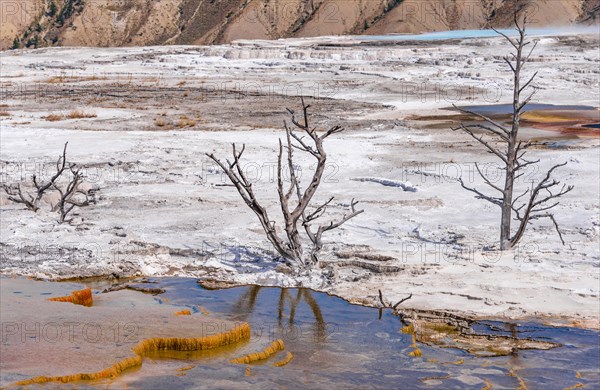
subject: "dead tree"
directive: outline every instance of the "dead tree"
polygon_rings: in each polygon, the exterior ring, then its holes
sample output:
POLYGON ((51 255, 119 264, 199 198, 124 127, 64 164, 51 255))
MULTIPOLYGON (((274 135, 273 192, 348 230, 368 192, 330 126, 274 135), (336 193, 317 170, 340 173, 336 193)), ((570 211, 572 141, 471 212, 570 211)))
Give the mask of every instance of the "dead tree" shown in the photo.
POLYGON ((279 139, 279 146, 277 170, 277 187, 280 207, 284 221, 283 236, 276 228, 276 223, 269 215, 267 210, 256 198, 252 184, 245 175, 241 166, 240 160, 245 149, 245 145, 239 150, 233 143, 233 161, 222 162, 212 154, 207 154, 226 174, 246 204, 257 216, 268 239, 282 257, 297 267, 303 268, 318 264, 318 253, 323 247, 322 236, 325 232, 335 229, 364 211, 355 209, 358 202, 351 200, 350 210, 338 220, 316 226, 316 221, 322 217, 335 198, 331 196, 327 201, 309 210, 314 196, 320 184, 326 165, 327 156, 323 144, 325 138, 343 131, 341 127, 336 125, 319 135, 316 128, 309 124, 308 106, 302 98, 302 123, 297 119, 293 110, 288 109, 293 126, 304 135, 297 134, 285 120, 286 146, 279 139), (294 149, 316 158, 316 169, 307 187, 303 190, 295 172, 294 157, 294 149), (284 149, 290 177, 289 185, 283 180, 284 163, 284 149), (307 236, 310 248, 307 256, 305 245, 307 236), (304 229, 306 236, 300 234, 300 228, 304 229))
POLYGON ((53 189, 57 191, 60 196, 58 202, 52 206, 52 211, 59 211, 59 223, 64 223, 68 214, 76 207, 84 207, 90 205, 90 200, 88 195, 88 191, 84 191, 79 188, 84 178, 80 168, 79 168, 74 164, 69 167, 72 174, 72 177, 64 189, 56 183, 53 183, 53 189), (78 201, 75 197, 82 197, 85 199, 78 201))
POLYGON ((39 209, 40 203, 46 191, 54 187, 55 182, 60 178, 66 168, 66 151, 68 143, 65 143, 62 155, 57 161, 56 166, 56 172, 50 179, 50 180, 44 183, 40 183, 36 175, 32 175, 32 181, 35 188, 35 191, 33 195, 27 192, 24 192, 19 183, 15 186, 3 185, 4 190, 8 195, 8 199, 16 203, 24 204, 28 209, 37 212, 39 209))
POLYGON ((483 124, 468 125, 462 124, 452 130, 462 130, 486 148, 488 152, 493 154, 502 161, 505 181, 502 187, 493 183, 491 179, 485 175, 476 163, 476 169, 486 185, 499 194, 495 196, 489 195, 476 188, 466 186, 462 179, 458 180, 464 189, 474 193, 476 198, 485 200, 501 208, 501 217, 500 250, 508 250, 515 246, 523 236, 528 224, 537 219, 549 218, 552 222, 564 246, 564 241, 557 222, 550 210, 560 203, 556 200, 573 189, 573 185, 565 185, 551 177, 553 172, 558 168, 566 165, 566 163, 558 164, 549 169, 544 177, 537 185, 533 185, 518 196, 513 197, 515 181, 524 175, 526 168, 538 163, 540 160, 529 160, 525 158, 526 152, 535 144, 530 141, 524 142, 518 139, 518 135, 521 115, 526 106, 537 93, 535 86, 525 99, 520 98, 523 91, 530 87, 537 74, 537 71, 522 85, 521 80, 521 73, 538 43, 533 44, 530 50, 526 53, 525 48, 532 43, 526 37, 527 15, 525 14, 520 23, 518 12, 514 13, 514 23, 519 36, 514 39, 499 31, 493 29, 508 41, 515 50, 510 57, 503 57, 513 73, 513 92, 512 113, 510 128, 488 117, 472 111, 461 109, 455 106, 459 111, 474 116, 483 121, 483 124), (514 234, 511 233, 511 220, 517 221, 519 226, 514 234))

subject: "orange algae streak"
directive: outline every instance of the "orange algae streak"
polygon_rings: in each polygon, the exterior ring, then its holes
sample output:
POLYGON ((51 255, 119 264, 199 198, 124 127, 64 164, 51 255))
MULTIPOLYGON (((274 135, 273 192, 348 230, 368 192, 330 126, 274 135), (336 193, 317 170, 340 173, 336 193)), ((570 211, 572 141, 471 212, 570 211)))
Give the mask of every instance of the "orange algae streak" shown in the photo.
POLYGON ((417 348, 407 354, 411 357, 421 357, 422 355, 422 351, 419 349, 417 348))
POLYGON ((124 359, 120 361, 108 368, 95 373, 82 373, 70 375, 53 377, 40 376, 14 383, 13 386, 23 386, 53 382, 67 383, 72 382, 90 380, 95 380, 115 377, 121 374, 125 370, 142 365, 143 355, 148 352, 160 350, 191 351, 204 350, 223 346, 236 343, 250 338, 251 329, 249 323, 244 323, 233 328, 229 331, 209 336, 198 338, 154 338, 146 339, 137 344, 133 349, 136 356, 124 359))
POLYGON ((86 289, 74 291, 68 296, 58 297, 52 298, 48 298, 49 301, 68 302, 75 304, 91 307, 93 304, 92 292, 90 288, 86 288, 86 289))
POLYGON ((57 382, 66 383, 78 381, 103 379, 116 377, 126 370, 134 367, 141 366, 142 362, 142 356, 134 356, 136 357, 127 358, 104 370, 94 373, 80 373, 71 375, 52 377, 41 376, 18 382, 13 385, 16 386, 24 386, 36 384, 41 384, 51 382, 57 382))
POLYGON ((248 364, 256 361, 263 360, 267 359, 279 351, 284 350, 284 344, 283 340, 279 339, 273 342, 266 348, 262 351, 250 354, 237 358, 231 360, 231 363, 238 364, 248 364))
POLYGON ((210 313, 207 309, 201 306, 198 307, 198 308, 201 312, 201 313, 205 315, 209 315, 210 313))
POLYGON ((191 315, 191 311, 188 309, 184 309, 186 310, 182 310, 175 313, 175 315, 179 316, 186 315, 191 315))
POLYGON ((249 339, 250 335, 250 324, 244 323, 226 332, 199 338, 152 338, 146 339, 137 344, 133 349, 135 353, 142 356, 146 353, 154 351, 164 350, 185 351, 197 351, 210 349, 236 343, 243 340, 249 339))
POLYGON ((276 367, 281 367, 286 365, 293 359, 293 355, 291 352, 287 352, 287 356, 282 359, 272 364, 276 367))

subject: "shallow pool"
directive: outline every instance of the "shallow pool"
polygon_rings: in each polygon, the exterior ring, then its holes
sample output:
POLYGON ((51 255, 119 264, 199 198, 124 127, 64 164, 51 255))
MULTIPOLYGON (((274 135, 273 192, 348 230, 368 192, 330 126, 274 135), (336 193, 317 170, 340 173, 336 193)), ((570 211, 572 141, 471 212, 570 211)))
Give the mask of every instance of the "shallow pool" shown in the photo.
POLYGON ((562 347, 544 351, 532 350, 520 351, 508 356, 482 358, 474 356, 462 350, 418 343, 423 356, 417 357, 408 356, 413 351, 411 335, 400 332, 405 325, 392 311, 353 305, 339 298, 305 289, 286 289, 251 286, 219 290, 205 290, 192 279, 157 279, 155 285, 167 290, 156 298, 165 304, 186 306, 196 315, 250 322, 253 330, 251 341, 247 345, 210 354, 179 352, 153 356, 140 368, 106 384, 117 387, 148 388, 324 388, 442 388, 479 389, 489 384, 497 388, 518 388, 522 382, 530 388, 565 388, 580 383, 589 388, 600 387, 599 358, 599 332, 572 328, 556 328, 533 323, 508 324, 493 321, 476 323, 473 328, 483 334, 508 334, 560 343, 562 347), (274 367, 269 362, 247 366, 228 363, 232 357, 261 349, 276 338, 284 339, 286 350, 294 353, 294 359, 285 367, 274 367))

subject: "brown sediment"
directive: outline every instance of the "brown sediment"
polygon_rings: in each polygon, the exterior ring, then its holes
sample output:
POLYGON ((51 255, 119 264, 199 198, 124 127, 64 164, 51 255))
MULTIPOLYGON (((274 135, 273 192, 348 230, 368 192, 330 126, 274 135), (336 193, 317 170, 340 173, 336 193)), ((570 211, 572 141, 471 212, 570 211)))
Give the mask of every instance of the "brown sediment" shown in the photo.
POLYGON ((187 371, 196 367, 196 365, 191 365, 183 367, 182 367, 177 370, 178 371, 180 372, 187 371))
POLYGON ((282 359, 278 361, 273 363, 273 366, 277 367, 281 367, 286 365, 293 359, 293 355, 291 352, 287 352, 286 356, 282 359))
POLYGON ((552 110, 546 111, 542 110, 528 111, 522 115, 523 124, 528 125, 543 130, 557 131, 563 134, 568 135, 590 137, 600 137, 600 131, 597 129, 584 127, 585 125, 596 124, 600 119, 600 114, 598 110, 552 110))
POLYGON ((512 354, 516 350, 536 349, 541 350, 547 350, 560 346, 560 344, 548 341, 493 334, 478 334, 472 331, 470 320, 445 313, 412 312, 413 318, 411 324, 400 329, 402 333, 410 334, 412 338, 411 348, 417 349, 417 342, 442 347, 456 348, 480 357, 491 356, 506 356, 512 354))
POLYGON ((577 123, 593 121, 600 119, 600 114, 598 110, 532 110, 522 114, 521 118, 526 121, 541 123, 568 123, 572 122, 577 123))
POLYGON ((572 390, 580 388, 584 388, 586 386, 582 383, 579 382, 574 385, 566 388, 563 390, 572 390))
POLYGON ((179 316, 186 315, 191 315, 191 311, 188 309, 184 309, 186 310, 182 310, 175 313, 175 315, 179 316))
POLYGON ((160 288, 139 286, 131 284, 123 284, 121 285, 115 285, 105 289, 101 292, 105 293, 117 291, 125 289, 136 291, 149 294, 156 295, 164 293, 167 290, 160 288))
POLYGON ((420 382, 424 382, 432 380, 443 380, 451 378, 450 374, 443 376, 435 376, 427 377, 419 379, 420 382))
POLYGON ((524 122, 524 124, 540 130, 556 131, 566 136, 594 137, 600 137, 600 130, 594 128, 584 127, 585 125, 596 124, 594 123, 589 123, 571 122, 567 123, 561 122, 548 123, 528 122, 524 122))
POLYGON ((86 289, 74 291, 68 296, 48 298, 49 301, 68 302, 75 304, 91 307, 93 303, 92 293, 90 288, 86 288, 86 289))
POLYGON ((284 350, 284 344, 283 340, 279 339, 271 343, 268 347, 263 350, 259 352, 253 353, 237 358, 231 360, 231 363, 238 364, 248 364, 253 362, 267 359, 279 351, 284 350))
POLYGON ((94 373, 81 373, 69 375, 52 377, 41 376, 14 383, 13 386, 23 386, 53 382, 67 383, 79 381, 113 378, 119 375, 128 369, 141 366, 144 355, 150 352, 162 350, 189 351, 207 350, 233 344, 250 338, 250 325, 247 323, 243 323, 226 332, 199 338, 154 338, 146 339, 138 343, 133 349, 135 356, 124 359, 105 369, 94 373))
MULTIPOLYGON (((521 117, 521 125, 528 126, 541 130, 546 130, 559 132, 567 136, 590 137, 600 137, 600 131, 595 128, 587 128, 586 125, 597 124, 600 120, 600 110, 562 109, 564 110, 533 110, 523 113, 521 117)), ((425 122, 431 122, 424 127, 434 129, 441 128, 445 128, 454 124, 462 122, 478 121, 481 119, 474 115, 464 114, 450 115, 411 115, 404 119, 425 122)), ((509 114, 494 114, 492 117, 507 121, 511 120, 509 114)))

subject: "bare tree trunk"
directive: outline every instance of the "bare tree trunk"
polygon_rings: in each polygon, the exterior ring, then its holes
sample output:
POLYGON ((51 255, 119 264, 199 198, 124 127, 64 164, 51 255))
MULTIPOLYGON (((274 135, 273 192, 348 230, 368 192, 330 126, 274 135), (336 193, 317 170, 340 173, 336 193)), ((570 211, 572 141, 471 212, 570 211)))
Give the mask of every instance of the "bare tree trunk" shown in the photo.
POLYGON ((495 155, 504 163, 505 179, 503 188, 497 186, 475 165, 479 174, 487 185, 502 195, 494 196, 488 195, 475 188, 466 186, 461 177, 459 181, 462 187, 476 194, 476 198, 483 199, 500 207, 501 211, 500 234, 500 250, 508 250, 515 246, 523 236, 527 226, 532 220, 543 218, 551 219, 563 245, 564 241, 554 216, 546 211, 558 205, 558 202, 547 204, 571 191, 574 187, 564 185, 556 193, 551 190, 560 185, 559 181, 551 180, 551 174, 557 168, 566 165, 566 163, 553 166, 536 186, 515 197, 514 193, 515 181, 524 175, 523 169, 533 164, 537 164, 539 160, 531 161, 524 158, 527 151, 533 144, 529 141, 524 143, 518 139, 521 114, 536 92, 535 88, 526 99, 521 100, 521 94, 531 83, 536 78, 537 72, 525 83, 521 86, 521 72, 524 66, 528 61, 537 44, 536 42, 527 55, 523 55, 523 49, 532 42, 527 41, 526 36, 527 14, 520 24, 518 10, 514 13, 514 23, 519 35, 517 39, 513 39, 495 29, 495 31, 506 39, 515 50, 511 57, 503 57, 513 73, 513 95, 511 125, 510 129, 486 116, 467 110, 456 108, 462 112, 472 115, 484 120, 487 124, 467 125, 462 124, 453 130, 462 130, 480 143, 491 153, 495 155), (474 130, 480 130, 499 139, 504 145, 504 149, 497 147, 489 140, 475 134, 474 130), (511 223, 513 219, 519 221, 519 226, 516 233, 512 236, 511 223), (518 205, 518 201, 525 195, 529 195, 529 201, 518 205), (540 199, 540 191, 546 191, 546 197, 540 199))
MULTIPOLYGON (((515 66, 510 68, 513 70, 513 101, 512 105, 513 109, 512 116, 512 128, 508 136, 507 153, 507 162, 505 168, 505 182, 503 194, 501 221, 501 231, 500 244, 501 250, 507 250, 511 248, 511 229, 513 194, 514 188, 515 172, 515 168, 517 164, 516 151, 517 140, 520 124, 520 92, 520 74, 523 63, 522 60, 522 51, 525 44, 525 25, 523 29, 519 29, 520 37, 516 46, 515 66)), ((515 23, 518 27, 518 22, 515 16, 515 23)))
POLYGON ((317 264, 318 260, 317 254, 322 248, 322 233, 336 228, 364 211, 355 209, 357 202, 351 200, 351 213, 344 215, 339 221, 331 221, 329 224, 318 226, 316 233, 311 228, 311 223, 323 216, 332 201, 333 197, 319 206, 312 212, 307 211, 320 184, 326 165, 327 156, 322 142, 329 136, 344 131, 340 126, 335 126, 325 131, 322 135, 318 135, 316 128, 309 126, 308 107, 302 98, 302 123, 296 119, 294 111, 288 109, 292 117, 290 122, 308 138, 297 135, 288 124, 284 121, 286 136, 287 161, 290 177, 290 185, 286 187, 283 180, 284 162, 284 143, 279 139, 278 163, 277 168, 277 188, 279 199, 279 204, 284 222, 285 238, 280 237, 275 228, 275 221, 271 220, 266 209, 260 205, 255 196, 252 185, 245 176, 240 166, 240 159, 244 151, 245 147, 238 154, 234 143, 233 148, 234 162, 222 162, 212 154, 206 155, 219 165, 234 185, 245 202, 257 215, 267 237, 279 254, 285 259, 302 268, 317 264), (293 149, 312 155, 317 161, 316 169, 308 186, 303 192, 296 174, 293 159, 293 149), (312 246, 308 259, 305 254, 302 236, 299 231, 299 226, 303 227, 312 246), (296 205, 292 209, 291 198, 295 193, 296 205))

